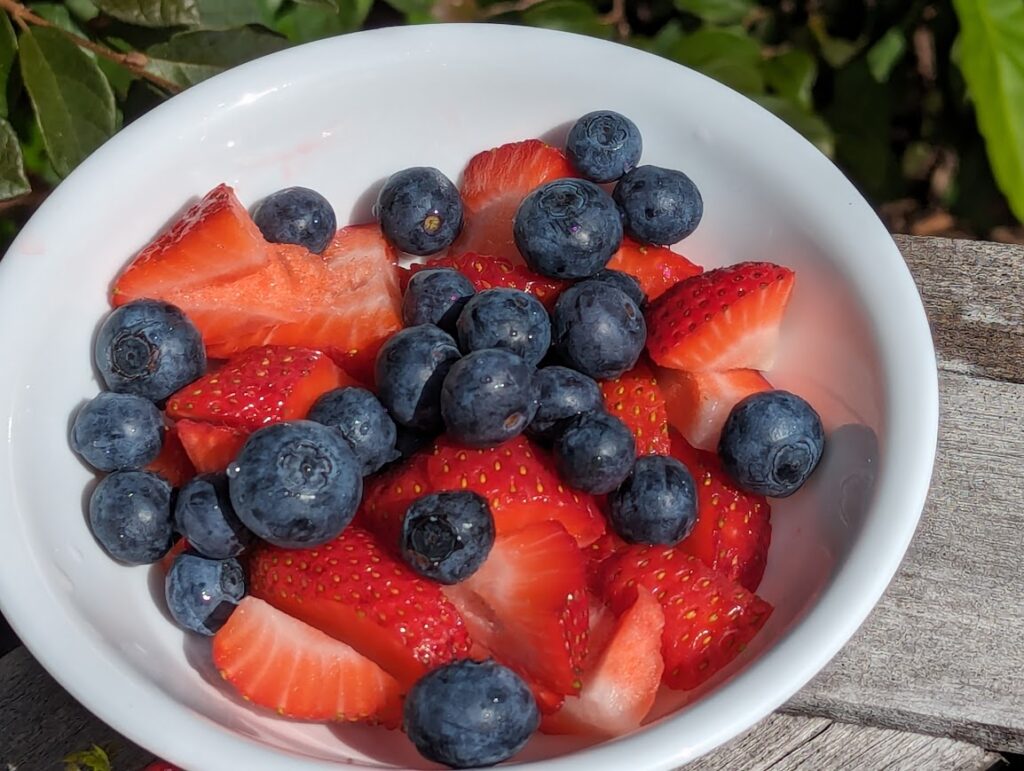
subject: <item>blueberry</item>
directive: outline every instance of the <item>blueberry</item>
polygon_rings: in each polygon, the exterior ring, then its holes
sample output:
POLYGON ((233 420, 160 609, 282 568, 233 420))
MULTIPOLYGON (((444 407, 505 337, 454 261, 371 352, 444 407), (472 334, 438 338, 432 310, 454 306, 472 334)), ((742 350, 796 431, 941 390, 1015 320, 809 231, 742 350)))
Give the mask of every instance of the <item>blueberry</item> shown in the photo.
POLYGON ((96 341, 94 355, 96 366, 110 391, 136 394, 157 403, 200 377, 206 370, 206 354, 199 331, 177 306, 154 300, 138 300, 119 307, 110 313, 101 326, 96 341))
POLYGON ((593 379, 575 370, 560 366, 549 366, 537 371, 533 379, 538 393, 538 408, 534 417, 527 430, 530 435, 541 440, 552 440, 570 420, 578 415, 603 410, 604 404, 600 387, 593 379))
POLYGON ((612 269, 604 269, 593 276, 590 280, 606 283, 619 289, 627 294, 642 311, 646 307, 647 297, 638 280, 628 273, 612 269))
POLYGON ((168 609, 175 621, 184 629, 208 636, 214 635, 225 623, 246 592, 245 574, 240 563, 232 558, 220 560, 208 558, 187 550, 176 557, 165 579, 165 596, 168 609))
POLYGON ((534 295, 519 290, 506 288, 492 288, 479 293, 469 300, 458 319, 457 328, 460 347, 467 353, 488 348, 499 348, 507 350, 519 356, 532 366, 536 366, 544 357, 550 345, 551 337, 551 327, 549 315, 544 307, 534 295))
POLYGON ((619 488, 610 493, 608 499, 610 524, 627 543, 675 545, 689 534, 696 522, 697 506, 695 482, 689 470, 676 458, 660 455, 647 455, 637 460, 631 473, 619 488))
POLYGON ((742 489, 752 493, 780 498, 792 495, 806 482, 820 461, 824 447, 824 432, 820 416, 805 400, 789 392, 778 390, 752 394, 734 406, 724 425, 718 447, 724 469, 742 489))
POLYGON ((539 725, 540 715, 532 693, 523 680, 509 669, 491 660, 480 662, 464 659, 436 669, 421 678, 408 693, 404 706, 403 729, 420 753, 428 759, 455 768, 465 768, 491 766, 511 757, 521 750, 539 725))
POLYGON ((463 581, 477 571, 489 554, 494 541, 495 531, 493 517, 486 499, 476 493, 468 491, 452 491, 428 494, 417 499, 409 508, 403 521, 401 537, 401 548, 404 559, 412 569, 421 575, 443 584, 453 584, 463 581))
POLYGON ((444 381, 441 397, 441 410, 448 433, 457 441, 472 447, 486 447, 495 445, 519 435, 534 417, 537 407, 537 391, 533 381, 534 369, 516 355, 502 349, 484 349, 469 354, 454 364, 444 381))
POLYGON ((399 425, 397 426, 396 449, 402 459, 410 457, 435 439, 437 434, 434 432, 425 432, 399 425))
POLYGON ((403 300, 402 309, 403 321, 406 326, 413 326, 421 324, 433 324, 454 335, 456 322, 465 304, 476 293, 473 285, 464 275, 452 269, 441 268, 437 269, 420 270, 410 278, 403 300))
POLYGON ((530 268, 541 274, 558 278, 585 278, 604 268, 621 244, 623 229, 621 216, 612 198, 600 187, 589 181, 577 179, 559 179, 538 187, 522 201, 513 219, 513 233, 516 244, 530 268))
POLYGON ((173 530, 170 507, 171 487, 160 475, 144 471, 116 471, 101 480, 91 495, 88 514, 91 531, 104 549, 114 558, 124 563, 140 565, 155 562, 168 552, 172 544, 173 530))
POLYGON ((320 396, 314 404, 307 419, 338 429, 351 447, 361 465, 364 476, 374 473, 387 463, 397 458, 399 454, 395 448, 396 436, 396 426, 385 408, 370 391, 355 387, 347 387, 332 390, 320 396))
POLYGON ((596 379, 613 379, 631 369, 637 362, 645 344, 647 333, 644 317, 637 305, 627 294, 606 282, 584 281, 569 288, 559 296, 552 315, 553 347, 564 363, 596 379))
POLYGON ((352 520, 362 496, 361 464, 339 431, 315 422, 303 420, 274 424, 260 429, 250 435, 238 456, 228 468, 230 500, 243 524, 261 538, 275 545, 287 548, 301 548, 319 545, 335 538, 352 520))
POLYGON ((638 128, 631 120, 616 112, 608 110, 600 110, 583 115, 573 126, 568 135, 566 146, 566 154, 573 167, 584 177, 595 182, 605 183, 615 181, 638 165, 642 151, 642 139, 638 128))
POLYGON ((190 480, 178 491, 174 513, 176 529, 188 540, 191 547, 204 556, 216 559, 224 559, 240 555, 253 542, 253 535, 242 523, 235 512, 230 500, 227 477, 222 473, 200 475, 190 480))
POLYGON ((335 234, 337 224, 335 212, 325 197, 315 191, 302 187, 290 187, 276 192, 261 200, 253 209, 252 218, 266 240, 272 243, 294 244, 302 246, 316 254, 322 253, 335 234))
POLYGON ((645 164, 629 172, 618 182, 613 192, 614 201, 621 207, 626 232, 639 241, 666 246, 674 244, 691 234, 697 227, 703 215, 703 201, 698 188, 688 176, 681 172, 645 164))
POLYGON ((433 431, 441 427, 440 398, 442 384, 452 365, 461 355, 455 340, 449 335, 433 325, 420 325, 406 328, 393 335, 380 349, 375 364, 375 379, 378 389, 378 396, 397 424, 423 431, 433 431))
POLYGON ((400 249, 413 255, 429 255, 442 251, 452 244, 462 228, 463 220, 462 200, 456 187, 443 173, 433 167, 413 167, 392 174, 378 193, 375 211, 385 237, 400 249))
POLYGON ((136 469, 151 463, 160 454, 164 430, 163 418, 152 402, 134 395, 105 392, 99 394, 81 408, 76 416, 72 427, 70 441, 72 449, 93 467, 101 471, 136 469))
POLYGON ((620 485, 628 476, 636 459, 636 448, 634 436, 628 427, 619 419, 604 412, 592 412, 578 417, 569 422, 556 439, 553 448, 557 467, 563 479, 570 485, 584 491, 596 494, 609 493, 620 485))

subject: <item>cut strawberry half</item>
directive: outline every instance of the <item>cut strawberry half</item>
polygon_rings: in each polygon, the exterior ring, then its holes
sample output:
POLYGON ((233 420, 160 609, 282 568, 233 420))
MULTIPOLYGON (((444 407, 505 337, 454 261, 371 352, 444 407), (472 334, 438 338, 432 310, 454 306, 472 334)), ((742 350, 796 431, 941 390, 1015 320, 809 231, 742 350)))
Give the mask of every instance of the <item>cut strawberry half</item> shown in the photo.
POLYGON ((468 252, 439 258, 423 264, 412 265, 411 271, 444 267, 454 268, 468 278, 477 291, 498 287, 516 289, 530 293, 537 297, 550 312, 561 292, 571 284, 569 282, 544 276, 533 272, 523 265, 504 258, 468 252))
POLYGON ((660 366, 694 372, 746 369, 769 370, 774 363, 782 319, 795 283, 795 275, 790 269, 769 263, 748 262, 706 272, 676 284, 650 305, 647 312, 647 348, 653 361, 660 366))
POLYGON ((427 473, 427 456, 417 454, 402 463, 365 479, 363 496, 360 508, 356 516, 356 523, 372 532, 384 546, 397 552, 400 547, 401 533, 405 515, 409 507, 415 500, 431 491, 431 486, 427 473))
POLYGON ((343 643, 250 595, 243 599, 214 637, 212 647, 213 662, 223 678, 248 701, 290 718, 313 721, 378 721, 397 726, 401 708, 398 683, 375 663, 343 643))
POLYGON ((166 427, 162 448, 157 458, 147 466, 146 470, 156 473, 164 477, 172 487, 180 487, 195 475, 196 470, 184 448, 177 427, 173 422, 166 427))
POLYGON ((463 230, 452 249, 453 253, 474 252, 506 258, 518 263, 522 261, 513 238, 512 227, 513 218, 523 198, 538 186, 556 179, 576 176, 561 150, 535 139, 503 145, 475 155, 465 169, 460 188, 466 210, 463 230))
POLYGON ((771 383, 757 370, 743 369, 722 371, 690 372, 660 368, 655 375, 665 397, 669 423, 682 434, 691 445, 706 450, 716 450, 722 427, 735 404, 749 395, 772 389, 771 383))
POLYGON ((588 580, 588 586, 593 591, 598 591, 600 571, 603 563, 620 549, 625 548, 626 542, 613 531, 608 531, 596 541, 581 550, 585 560, 588 580))
POLYGON ((542 720, 541 730, 545 733, 612 737, 625 734, 639 727, 654 703, 664 670, 661 643, 665 620, 661 606, 645 588, 637 591, 634 604, 617 619, 608 618, 607 641, 591 655, 583 676, 583 687, 578 697, 567 697, 560 711, 542 720))
POLYGON ((395 677, 404 692, 426 671, 469 655, 470 641, 461 616, 435 583, 422 579, 383 549, 366 530, 350 525, 337 539, 314 549, 284 549, 266 546, 253 552, 250 558, 251 594, 352 647, 395 677))
POLYGON ((177 424, 178 434, 184 450, 197 472, 207 473, 224 471, 241 450, 250 432, 245 429, 190 420, 180 420, 177 424))
POLYGON ((558 522, 536 522, 497 539, 488 558, 477 572, 461 583, 445 588, 445 592, 461 611, 473 638, 489 649, 498 660, 522 674, 526 679, 558 694, 574 694, 580 690, 582 667, 587 651, 588 609, 583 558, 574 540, 558 522))
POLYGON ((636 278, 650 302, 655 300, 670 288, 681 281, 701 273, 703 269, 666 247, 640 243, 625 235, 619 249, 608 263, 607 268, 624 272, 636 278))
POLYGON ((606 408, 609 413, 621 419, 635 435, 637 455, 667 454, 670 446, 666 408, 666 400, 650 367, 641 360, 633 369, 613 380, 600 382, 606 408))

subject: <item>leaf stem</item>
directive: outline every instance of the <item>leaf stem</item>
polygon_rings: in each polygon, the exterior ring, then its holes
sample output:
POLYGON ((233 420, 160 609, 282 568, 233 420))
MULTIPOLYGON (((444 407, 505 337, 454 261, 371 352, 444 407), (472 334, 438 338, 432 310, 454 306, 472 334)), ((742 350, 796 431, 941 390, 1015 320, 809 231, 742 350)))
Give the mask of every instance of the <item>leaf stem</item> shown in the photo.
POLYGON ((149 59, 145 54, 135 51, 124 53, 119 52, 62 29, 36 14, 17 0, 0 0, 0 8, 4 9, 24 31, 28 24, 54 29, 78 46, 93 52, 97 55, 125 67, 135 74, 172 94, 179 93, 182 89, 176 84, 145 69, 149 59))

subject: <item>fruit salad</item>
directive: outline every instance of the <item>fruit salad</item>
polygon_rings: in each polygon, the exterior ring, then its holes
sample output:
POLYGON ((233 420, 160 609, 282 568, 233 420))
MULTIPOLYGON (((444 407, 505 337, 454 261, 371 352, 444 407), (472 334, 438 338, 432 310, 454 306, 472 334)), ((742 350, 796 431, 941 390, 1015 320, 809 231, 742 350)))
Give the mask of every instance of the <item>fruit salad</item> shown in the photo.
POLYGON ((603 109, 579 118, 561 149, 532 138, 487 150, 471 158, 457 185, 432 166, 397 170, 380 189, 372 222, 339 225, 331 202, 310 188, 288 187, 246 208, 228 185, 218 185, 133 258, 116 279, 92 355, 106 389, 78 410, 69 436, 72 449, 103 476, 88 502, 88 523, 110 558, 163 571, 167 611, 186 633, 210 638, 209 656, 225 682, 252 706, 296 720, 368 722, 405 735, 426 759, 459 768, 493 765, 517 754, 535 732, 609 738, 635 730, 645 722, 659 689, 695 689, 729 665, 763 627, 773 607, 756 594, 770 556, 772 499, 792 495, 811 477, 825 447, 821 419, 805 399, 771 387, 771 370, 795 276, 786 266, 751 261, 706 271, 672 248, 700 226, 704 204, 697 184, 681 171, 642 163, 642 133, 628 117, 603 109))

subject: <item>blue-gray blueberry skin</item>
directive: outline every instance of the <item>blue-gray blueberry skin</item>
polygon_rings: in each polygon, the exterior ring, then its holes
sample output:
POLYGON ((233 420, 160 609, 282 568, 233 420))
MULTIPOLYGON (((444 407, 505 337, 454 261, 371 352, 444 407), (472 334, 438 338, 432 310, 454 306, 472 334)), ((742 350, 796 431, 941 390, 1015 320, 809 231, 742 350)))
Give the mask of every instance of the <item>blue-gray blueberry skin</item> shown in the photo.
POLYGON ((349 444, 361 464, 363 476, 374 473, 386 464, 398 458, 399 454, 395 447, 397 435, 396 426, 387 411, 374 394, 364 388, 346 387, 329 391, 318 398, 308 414, 308 419, 338 429, 349 444))
POLYGON ((533 418, 537 409, 537 391, 533 381, 534 369, 519 357, 505 350, 497 349, 485 349, 468 354, 453 365, 444 381, 441 397, 441 411, 449 435, 458 442, 473 447, 491 447, 521 434, 533 418))
POLYGON ((242 523, 235 512, 230 500, 227 477, 224 473, 212 473, 197 476, 185 483, 178 492, 175 503, 174 516, 176 529, 186 538, 193 549, 204 556, 214 559, 225 559, 241 555, 254 540, 254 536, 242 523))
POLYGON ((605 494, 615 490, 629 475, 636 459, 636 448, 634 436, 628 427, 619 419, 605 412, 595 412, 579 416, 568 423, 556 439, 553 448, 556 465, 563 480, 573 487, 593 494, 605 494))
POLYGON ((613 198, 621 209, 626 232, 638 241, 667 246, 674 244, 691 234, 700 223, 703 213, 703 200, 695 183, 683 172, 645 164, 629 172, 618 183, 613 192, 613 198))
POLYGON ((162 447, 164 432, 163 418, 151 401, 134 395, 103 392, 84 405, 76 415, 71 431, 70 443, 73 450, 92 466, 101 471, 125 470, 142 468, 156 459, 162 447))
POLYGON ((320 193, 304 187, 291 187, 276 192, 266 197, 255 206, 252 213, 253 219, 266 240, 272 243, 293 244, 302 246, 316 254, 322 253, 335 234, 337 226, 336 215, 331 205, 320 193))
POLYGON ((547 276, 563 279, 576 279, 589 277, 604 268, 621 245, 623 228, 621 216, 612 198, 599 186, 586 180, 569 178, 556 180, 542 185, 526 196, 518 208, 513 221, 513 234, 517 247, 532 270, 547 276))
POLYGON ((402 308, 403 322, 405 326, 414 326, 422 324, 433 324, 452 335, 456 334, 455 327, 460 314, 468 301, 476 293, 473 284, 463 275, 457 271, 447 268, 419 270, 410 279, 403 300, 402 308))
POLYGON ((532 438, 546 442, 551 442, 570 420, 581 414, 604 410, 603 397, 599 386, 592 378, 568 367, 555 365, 542 368, 535 373, 534 380, 538 397, 538 408, 527 430, 532 438))
POLYGON ((545 308, 533 294, 509 288, 492 288, 479 293, 469 300, 458 319, 457 328, 460 347, 465 353, 490 348, 504 349, 519 356, 532 366, 536 366, 546 355, 551 341, 551 327, 550 318, 545 308))
POLYGON ((490 766, 510 758, 520 751, 539 726, 540 716, 535 700, 525 682, 512 671, 491 660, 480 662, 461 660, 434 670, 421 678, 410 691, 405 701, 403 729, 424 758, 455 768, 474 768, 490 766))
POLYGON ((597 380, 616 378, 632 368, 637 362, 646 342, 647 330, 643 314, 634 301, 623 291, 605 282, 583 281, 565 290, 558 298, 552 316, 553 348, 563 363, 597 380))
POLYGON ((213 636, 224 624, 246 593, 246 583, 244 571, 237 559, 216 560, 207 558, 192 551, 186 551, 176 557, 165 579, 165 597, 170 614, 182 628, 206 636, 213 636))
POLYGON ((375 364, 375 377, 378 398, 388 410, 396 424, 424 432, 438 431, 442 425, 440 402, 442 384, 451 367, 462 355, 453 337, 434 326, 425 324, 403 329, 392 336, 380 349, 375 364))
POLYGON ((643 310, 647 306, 648 299, 639 282, 631 274, 612 269, 603 269, 587 280, 606 283, 619 289, 625 293, 632 299, 639 309, 643 310))
POLYGON ((205 373, 207 361, 202 339, 198 330, 178 307, 157 300, 139 300, 121 306, 110 313, 101 326, 95 342, 94 361, 108 389, 115 392, 134 394, 158 403, 205 373))
POLYGON ((385 237, 398 248, 410 254, 422 256, 438 253, 451 245, 461 230, 463 223, 463 205, 458 189, 443 173, 433 167, 413 167, 392 174, 380 190, 375 207, 375 212, 385 237))
POLYGON ((437 432, 430 431, 426 432, 397 425, 396 449, 399 454, 399 459, 407 459, 434 440, 437 436, 437 432))
POLYGON ((477 571, 489 554, 494 542, 495 528, 492 513, 486 500, 478 494, 470 491, 448 491, 424 495, 410 505, 403 521, 401 537, 401 553, 406 563, 420 575, 446 585, 458 583, 468 578, 477 571))
POLYGON ((171 487, 160 475, 144 471, 116 471, 101 480, 91 495, 88 513, 90 529, 101 546, 116 560, 131 565, 141 565, 156 562, 168 552, 172 544, 173 532, 170 503, 171 487))
POLYGON ((816 469, 824 450, 825 440, 821 417, 804 399, 786 391, 776 390, 750 395, 735 405, 724 424, 718 447, 724 469, 740 488, 748 492, 778 498, 788 497, 801 488, 816 469))
POLYGON ((639 544, 675 545, 692 531, 697 519, 697 503, 695 482, 689 470, 677 459, 661 455, 649 455, 637 459, 632 472, 621 485, 608 496, 609 520, 615 531, 627 542, 639 544))
POLYGON ((361 465, 349 445, 337 430, 312 421, 302 420, 274 424, 258 430, 249 437, 238 456, 228 468, 230 499, 238 516, 246 527, 259 537, 277 546, 288 548, 306 548, 320 545, 335 538, 352 521, 362 496, 361 465))
POLYGON ((569 161, 580 175, 592 181, 602 183, 613 182, 638 165, 642 152, 642 138, 638 127, 630 120, 619 113, 609 110, 600 110, 588 113, 580 118, 571 128, 567 138, 566 154, 569 161))

